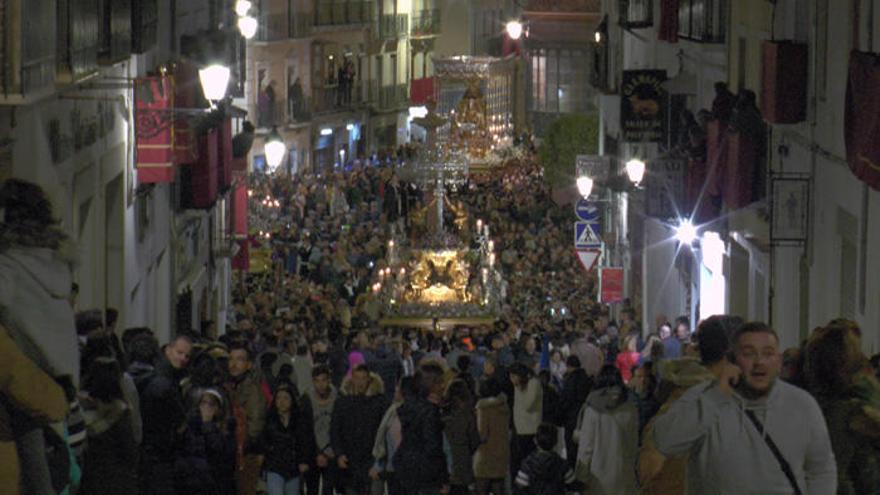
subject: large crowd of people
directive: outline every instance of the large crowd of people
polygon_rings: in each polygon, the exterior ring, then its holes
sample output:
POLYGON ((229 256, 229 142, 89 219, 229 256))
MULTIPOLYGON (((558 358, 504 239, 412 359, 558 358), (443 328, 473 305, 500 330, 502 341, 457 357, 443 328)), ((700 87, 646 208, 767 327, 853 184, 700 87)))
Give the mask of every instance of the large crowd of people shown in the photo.
POLYGON ((871 494, 880 488, 880 393, 876 361, 862 355, 859 326, 840 319, 814 330, 802 347, 783 352, 773 328, 727 316, 707 317, 693 332, 687 318, 660 322, 655 332, 643 337, 636 311, 626 305, 613 318, 608 307, 591 302, 592 281, 581 274, 564 229, 570 211, 553 203, 539 167, 526 164, 474 181, 450 198, 491 225, 507 287, 498 320, 490 326, 460 326, 440 333, 419 328, 380 327, 381 306, 369 287, 384 258, 389 232, 407 227, 409 214, 424 207, 425 194, 399 178, 394 167, 358 165, 332 174, 253 178, 251 199, 253 246, 272 253, 266 271, 242 274, 235 286, 231 317, 222 336, 181 330, 162 346, 149 328, 117 329, 113 310, 73 312, 69 254, 42 190, 22 181, 7 181, 0 190, 0 369, 0 487, 9 494, 270 494, 559 494, 573 492, 608 494, 758 493, 871 494))

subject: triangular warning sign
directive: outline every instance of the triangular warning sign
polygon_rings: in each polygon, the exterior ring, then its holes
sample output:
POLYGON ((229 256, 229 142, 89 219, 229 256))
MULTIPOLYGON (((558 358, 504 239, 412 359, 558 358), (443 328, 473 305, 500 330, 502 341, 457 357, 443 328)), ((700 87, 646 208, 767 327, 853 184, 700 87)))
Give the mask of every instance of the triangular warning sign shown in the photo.
POLYGON ((587 272, 591 272, 595 267, 601 255, 601 250, 589 249, 591 250, 577 250, 578 259, 584 268, 587 272))

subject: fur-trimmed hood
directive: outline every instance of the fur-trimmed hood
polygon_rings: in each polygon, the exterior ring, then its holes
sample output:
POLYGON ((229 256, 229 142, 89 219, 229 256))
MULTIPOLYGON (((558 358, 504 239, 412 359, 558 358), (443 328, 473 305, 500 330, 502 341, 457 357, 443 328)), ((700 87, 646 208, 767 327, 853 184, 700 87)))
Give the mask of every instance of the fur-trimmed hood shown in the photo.
MULTIPOLYGON (((370 381, 365 395, 368 396, 383 395, 385 391, 384 383, 380 376, 374 372, 369 372, 370 381)), ((343 381, 340 387, 340 395, 353 395, 352 385, 350 377, 346 377, 343 381)))
POLYGON ((708 369, 704 367, 698 359, 690 357, 685 357, 677 359, 661 361, 660 368, 660 374, 663 379, 683 388, 689 388, 705 381, 714 379, 715 377, 708 369))

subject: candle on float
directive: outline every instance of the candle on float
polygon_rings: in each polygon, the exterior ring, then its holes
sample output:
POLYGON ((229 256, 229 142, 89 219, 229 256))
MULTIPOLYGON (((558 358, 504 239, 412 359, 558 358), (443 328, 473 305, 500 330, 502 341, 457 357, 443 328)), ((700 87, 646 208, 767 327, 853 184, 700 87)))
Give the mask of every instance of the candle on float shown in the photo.
POLYGON ((478 234, 480 233, 482 229, 483 223, 481 219, 477 219, 476 224, 476 229, 478 234))
POLYGON ((489 226, 487 225, 485 225, 484 230, 484 234, 488 239, 489 235, 489 226))
POLYGON ((490 240, 488 242, 488 249, 490 252, 494 251, 494 241, 490 240))
POLYGON ((495 255, 494 253, 490 253, 489 256, 489 264, 490 266, 494 266, 495 262, 495 255))

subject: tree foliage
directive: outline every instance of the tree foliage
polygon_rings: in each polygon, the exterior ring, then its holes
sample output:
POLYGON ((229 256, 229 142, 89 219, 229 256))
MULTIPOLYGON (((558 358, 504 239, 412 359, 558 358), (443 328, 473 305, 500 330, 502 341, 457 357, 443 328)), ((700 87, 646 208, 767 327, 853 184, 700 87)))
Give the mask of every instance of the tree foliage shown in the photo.
POLYGON ((545 178, 553 188, 575 185, 575 164, 576 156, 580 154, 598 154, 599 134, 599 121, 597 115, 570 114, 562 116, 552 123, 538 151, 540 163, 544 168, 545 178))

